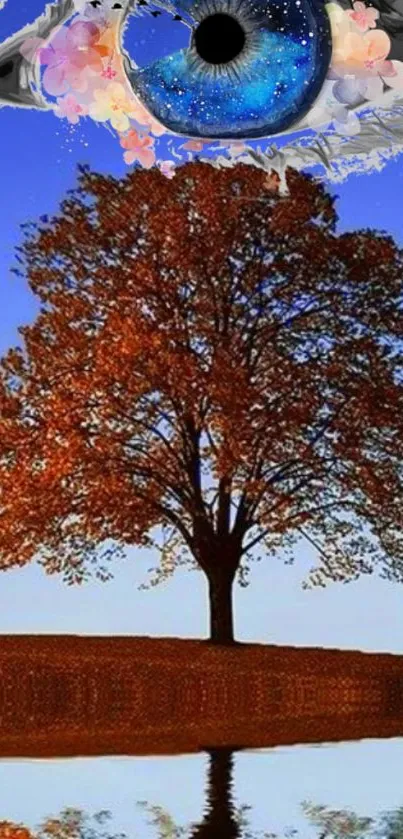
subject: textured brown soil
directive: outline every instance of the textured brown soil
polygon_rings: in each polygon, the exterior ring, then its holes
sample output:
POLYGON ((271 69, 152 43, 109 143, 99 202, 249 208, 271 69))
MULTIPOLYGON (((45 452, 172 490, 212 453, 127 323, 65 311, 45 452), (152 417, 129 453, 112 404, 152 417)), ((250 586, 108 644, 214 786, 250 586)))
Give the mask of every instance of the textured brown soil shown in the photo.
POLYGON ((212 746, 254 747, 379 737, 403 736, 403 655, 254 644, 239 644, 232 648, 217 647, 204 641, 171 638, 44 635, 0 635, 0 756, 52 756, 96 754, 155 754, 189 752, 212 746))
POLYGON ((38 659, 50 656, 60 660, 66 657, 75 659, 78 655, 88 659, 101 656, 119 658, 133 663, 145 661, 159 663, 174 669, 184 666, 193 667, 201 665, 208 668, 231 663, 238 667, 274 669, 289 672, 300 671, 311 667, 320 672, 337 669, 357 671, 379 675, 394 672, 403 674, 403 655, 346 650, 318 647, 301 647, 266 645, 255 643, 241 643, 228 647, 214 645, 205 640, 142 636, 102 636, 58 635, 0 635, 0 667, 12 657, 30 656, 38 659))

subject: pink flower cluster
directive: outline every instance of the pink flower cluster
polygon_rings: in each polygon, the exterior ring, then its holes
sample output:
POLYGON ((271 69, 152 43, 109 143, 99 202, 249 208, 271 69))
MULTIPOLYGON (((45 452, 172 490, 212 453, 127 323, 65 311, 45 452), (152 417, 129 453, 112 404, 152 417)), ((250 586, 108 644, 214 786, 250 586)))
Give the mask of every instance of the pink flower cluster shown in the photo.
POLYGON ((352 9, 344 10, 337 3, 332 1, 325 6, 330 19, 332 34, 332 60, 328 75, 328 79, 307 121, 311 127, 334 124, 339 133, 348 134, 357 134, 360 130, 360 121, 353 108, 366 101, 377 102, 387 88, 403 91, 403 62, 388 59, 391 48, 391 42, 387 32, 376 28, 379 15, 378 10, 358 0, 354 1, 352 9))
POLYGON ((108 54, 108 47, 100 43, 100 31, 94 23, 77 21, 69 27, 62 27, 48 47, 40 50, 40 63, 46 66, 43 78, 43 86, 50 95, 59 96, 69 92, 71 88, 76 91, 81 92, 87 91, 91 77, 95 74, 101 74, 104 68, 103 60, 108 54))
POLYGON ((368 29, 376 27, 376 21, 379 17, 379 11, 371 7, 367 7, 361 0, 357 0, 353 5, 353 10, 347 10, 347 14, 356 25, 359 30, 365 33, 368 29))
MULTIPOLYGON (((28 60, 38 60, 44 69, 42 83, 45 92, 56 99, 54 109, 55 115, 74 125, 85 115, 98 122, 109 123, 117 133, 124 152, 124 160, 129 164, 137 162, 148 169, 157 162, 154 148, 155 138, 166 132, 165 128, 154 119, 134 94, 127 80, 121 57, 117 22, 106 21, 102 16, 94 16, 94 20, 84 19, 81 15, 68 25, 60 27, 50 42, 46 43, 38 38, 27 39, 20 50, 28 60)), ((163 161, 157 165, 167 178, 174 175, 174 161, 163 161)))

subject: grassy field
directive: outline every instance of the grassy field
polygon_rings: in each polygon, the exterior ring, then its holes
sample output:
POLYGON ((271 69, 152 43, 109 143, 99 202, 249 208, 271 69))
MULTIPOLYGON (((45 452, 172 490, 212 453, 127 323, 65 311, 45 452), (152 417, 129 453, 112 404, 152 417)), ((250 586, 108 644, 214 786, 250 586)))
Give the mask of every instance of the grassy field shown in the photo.
POLYGON ((261 747, 291 743, 325 742, 372 737, 403 736, 403 655, 238 643, 234 648, 217 647, 204 641, 171 638, 44 635, 1 635, 0 640, 0 755, 29 757, 83 754, 155 754, 193 752, 207 746, 261 747))

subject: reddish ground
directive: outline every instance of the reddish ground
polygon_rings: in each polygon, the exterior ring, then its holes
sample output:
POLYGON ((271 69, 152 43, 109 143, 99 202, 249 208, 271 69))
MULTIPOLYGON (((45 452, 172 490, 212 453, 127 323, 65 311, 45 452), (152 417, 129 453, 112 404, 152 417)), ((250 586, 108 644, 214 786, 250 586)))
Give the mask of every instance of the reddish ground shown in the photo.
POLYGON ((220 648, 203 641, 171 638, 20 635, 2 635, 0 639, 0 755, 49 756, 79 754, 155 754, 195 751, 206 746, 264 747, 285 743, 314 742, 396 736, 403 736, 403 656, 314 648, 269 646, 258 644, 239 644, 233 648, 220 648))

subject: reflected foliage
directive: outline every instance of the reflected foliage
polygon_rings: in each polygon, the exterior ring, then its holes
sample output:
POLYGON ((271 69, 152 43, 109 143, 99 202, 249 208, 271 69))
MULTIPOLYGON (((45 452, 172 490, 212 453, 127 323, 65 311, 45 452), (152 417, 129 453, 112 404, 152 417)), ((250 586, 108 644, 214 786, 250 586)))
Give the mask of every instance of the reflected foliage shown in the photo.
POLYGON ((38 833, 36 835, 36 839, 127 839, 126 834, 122 833, 113 833, 109 831, 107 825, 112 816, 109 810, 100 810, 91 817, 85 814, 82 810, 73 808, 65 808, 57 818, 48 818, 40 825, 38 833))
MULTIPOLYGON (((353 810, 336 809, 304 799, 300 806, 304 824, 300 827, 285 826, 281 832, 257 831, 252 828, 247 814, 252 808, 246 804, 235 806, 233 802, 233 774, 234 752, 226 748, 208 749, 209 761, 207 778, 205 815, 200 822, 184 826, 177 825, 168 811, 161 806, 142 800, 135 803, 143 810, 149 826, 153 828, 152 837, 156 839, 226 839, 403 839, 403 806, 394 810, 381 812, 376 819, 356 814, 353 810)), ((113 833, 110 828, 112 813, 108 810, 102 810, 90 816, 80 809, 65 807, 58 816, 46 818, 35 830, 10 821, 0 821, 0 839, 137 839, 138 833, 113 833)))
POLYGON ((322 805, 315 805, 307 801, 303 801, 301 806, 305 816, 311 824, 317 828, 322 837, 328 836, 333 837, 343 836, 349 839, 357 839, 367 834, 373 822, 372 818, 360 817, 351 811, 343 810, 332 810, 322 805))
POLYGON ((158 805, 152 805, 145 801, 138 801, 137 805, 145 810, 149 815, 148 823, 155 828, 155 835, 160 839, 184 839, 188 834, 188 829, 182 826, 176 826, 170 814, 162 807, 158 805))
POLYGON ((220 822, 219 815, 220 808, 213 813, 210 809, 202 822, 189 828, 176 826, 168 813, 161 807, 148 805, 145 801, 140 803, 155 816, 150 823, 156 828, 155 839, 218 839, 231 839, 235 837, 241 839, 403 839, 403 806, 391 811, 381 812, 377 819, 358 815, 351 810, 335 809, 304 800, 301 804, 301 811, 307 822, 301 829, 287 826, 281 832, 261 831, 253 831, 246 813, 251 809, 248 804, 230 810, 220 822))
POLYGON ((383 836, 386 839, 403 839, 403 806, 393 811, 381 814, 380 823, 374 835, 374 839, 382 839, 383 836))
POLYGON ((47 817, 37 828, 33 830, 23 825, 8 821, 0 821, 0 839, 128 839, 125 833, 112 833, 107 827, 107 823, 112 817, 111 811, 105 810, 98 811, 92 816, 87 815, 83 810, 66 806, 57 817, 47 817))

